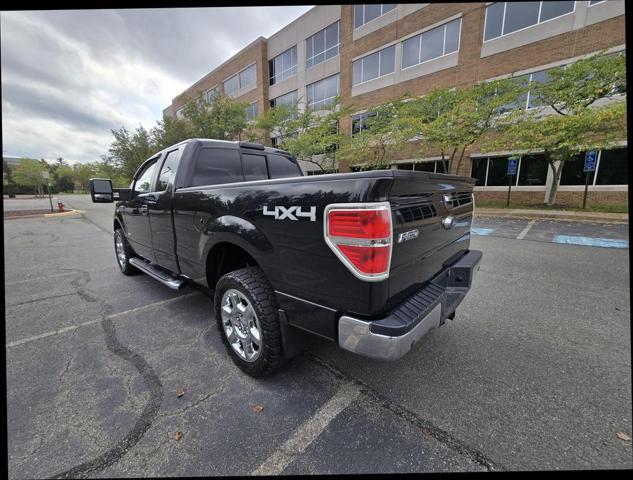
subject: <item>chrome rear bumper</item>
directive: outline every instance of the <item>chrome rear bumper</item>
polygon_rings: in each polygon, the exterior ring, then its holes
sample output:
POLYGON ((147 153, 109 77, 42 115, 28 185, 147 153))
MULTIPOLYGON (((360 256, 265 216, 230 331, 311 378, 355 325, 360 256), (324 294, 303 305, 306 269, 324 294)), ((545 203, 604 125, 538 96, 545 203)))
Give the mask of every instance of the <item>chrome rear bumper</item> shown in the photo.
POLYGON ((482 255, 481 251, 470 250, 456 262, 443 270, 425 286, 395 308, 385 318, 369 321, 345 315, 340 317, 338 325, 338 341, 341 348, 366 356, 386 360, 396 360, 405 355, 428 331, 441 325, 455 310, 470 289, 474 273, 478 270, 482 255))

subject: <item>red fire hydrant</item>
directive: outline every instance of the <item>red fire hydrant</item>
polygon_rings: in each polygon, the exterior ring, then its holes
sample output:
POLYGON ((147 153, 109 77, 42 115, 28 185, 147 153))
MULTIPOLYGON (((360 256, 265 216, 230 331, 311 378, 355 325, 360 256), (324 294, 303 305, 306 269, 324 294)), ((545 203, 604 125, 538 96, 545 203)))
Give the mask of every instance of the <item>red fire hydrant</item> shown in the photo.
POLYGON ((64 205, 62 201, 60 200, 59 199, 57 203, 59 212, 64 212, 64 205))

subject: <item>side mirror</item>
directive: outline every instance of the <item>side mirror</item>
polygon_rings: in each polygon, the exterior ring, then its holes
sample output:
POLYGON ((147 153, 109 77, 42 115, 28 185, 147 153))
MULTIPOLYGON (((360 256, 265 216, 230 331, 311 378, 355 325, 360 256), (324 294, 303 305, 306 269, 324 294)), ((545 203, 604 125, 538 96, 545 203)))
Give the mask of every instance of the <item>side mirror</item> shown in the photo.
POLYGON ((94 178, 89 180, 91 198, 93 203, 113 203, 113 192, 111 180, 107 179, 94 178))

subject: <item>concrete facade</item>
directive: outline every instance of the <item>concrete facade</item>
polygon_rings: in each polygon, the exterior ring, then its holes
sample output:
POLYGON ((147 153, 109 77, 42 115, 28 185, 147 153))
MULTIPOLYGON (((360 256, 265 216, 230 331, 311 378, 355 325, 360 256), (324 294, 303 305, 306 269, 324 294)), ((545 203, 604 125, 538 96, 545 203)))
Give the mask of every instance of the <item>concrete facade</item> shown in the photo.
MULTIPOLYGON (((485 41, 486 12, 493 2, 459 3, 401 4, 361 25, 355 24, 355 8, 363 8, 355 5, 318 5, 267 39, 261 37, 187 89, 186 94, 201 92, 221 84, 225 79, 255 62, 257 69, 257 87, 239 94, 238 99, 258 103, 259 113, 270 108, 270 100, 296 90, 301 105, 307 97, 307 85, 339 73, 339 95, 343 103, 352 105, 355 112, 370 111, 373 106, 405 94, 423 95, 435 87, 467 86, 477 82, 507 76, 528 74, 567 63, 605 49, 613 52, 625 50, 625 13, 623 0, 598 2, 575 1, 572 11, 485 41), (459 19, 458 49, 403 69, 403 42, 426 32, 436 32, 449 22, 459 19), (394 45, 395 59, 393 72, 353 85, 353 61, 394 45), (313 66, 307 67, 307 38, 339 21, 339 54, 313 66), (269 61, 295 45, 297 50, 296 74, 271 85, 269 79, 269 61)), ((626 198, 626 185, 603 192, 604 186, 594 186, 589 189, 596 198, 626 198)), ((539 187, 517 187, 517 191, 542 203, 548 183, 539 187)), ((479 151, 476 145, 468 150, 459 174, 470 174, 472 157, 494 154, 479 151)), ((394 161, 394 169, 405 158, 416 162, 433 160, 437 153, 414 159, 413 150, 402 152, 394 161)), ((164 115, 174 115, 183 102, 176 99, 164 110, 164 115)), ((497 187, 477 187, 478 195, 495 196, 497 187)), ((340 123, 341 131, 351 134, 351 116, 340 123)), ((575 195, 574 187, 560 187, 560 195, 575 195)), ((539 21, 544 3, 539 5, 539 21)), ((317 168, 306 164, 305 170, 317 168)))

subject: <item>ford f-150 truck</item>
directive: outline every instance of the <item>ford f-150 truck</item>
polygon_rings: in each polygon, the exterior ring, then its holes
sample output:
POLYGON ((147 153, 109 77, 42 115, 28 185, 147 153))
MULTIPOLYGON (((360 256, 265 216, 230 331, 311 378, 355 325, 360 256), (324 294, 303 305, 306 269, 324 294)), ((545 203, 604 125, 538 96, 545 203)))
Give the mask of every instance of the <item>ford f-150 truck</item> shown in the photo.
POLYGON ((258 376, 269 374, 306 346, 306 339, 315 335, 338 343, 345 350, 380 359, 399 359, 428 331, 445 323, 468 292, 483 254, 469 249, 471 224, 474 211, 473 178, 404 170, 385 170, 304 176, 297 161, 286 152, 259 144, 191 138, 157 153, 139 167, 129 188, 113 188, 109 179, 91 179, 90 188, 93 202, 116 202, 113 223, 115 254, 122 273, 128 275, 140 270, 176 290, 191 281, 214 293, 214 319, 232 360, 249 375, 258 376))

